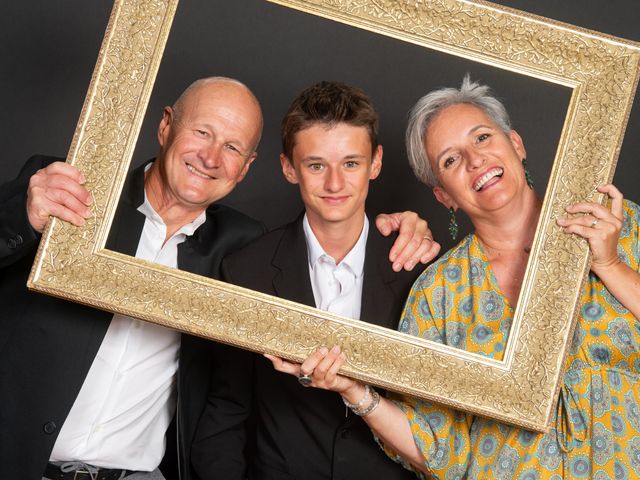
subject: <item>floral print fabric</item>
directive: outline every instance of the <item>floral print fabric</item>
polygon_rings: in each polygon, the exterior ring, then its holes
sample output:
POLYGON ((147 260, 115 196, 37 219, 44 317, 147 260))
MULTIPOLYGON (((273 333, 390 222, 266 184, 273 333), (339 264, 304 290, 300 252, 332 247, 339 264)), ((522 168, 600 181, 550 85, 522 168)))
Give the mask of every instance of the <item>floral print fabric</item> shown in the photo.
MULTIPOLYGON (((582 291, 579 318, 569 356, 556 417, 548 433, 538 434, 406 396, 396 396, 395 400, 407 416, 416 442, 426 458, 426 465, 434 477, 442 480, 469 479, 516 479, 520 480, 567 479, 627 480, 640 477, 640 326, 637 319, 614 298, 595 275, 590 274, 582 291)), ((400 331, 497 359, 502 357, 514 310, 502 294, 478 239, 472 233, 425 271, 417 280, 408 299, 400 326, 400 331)), ((639 231, 640 207, 627 201, 624 208, 625 216, 618 246, 619 257, 635 271, 639 271, 640 246, 639 231)))

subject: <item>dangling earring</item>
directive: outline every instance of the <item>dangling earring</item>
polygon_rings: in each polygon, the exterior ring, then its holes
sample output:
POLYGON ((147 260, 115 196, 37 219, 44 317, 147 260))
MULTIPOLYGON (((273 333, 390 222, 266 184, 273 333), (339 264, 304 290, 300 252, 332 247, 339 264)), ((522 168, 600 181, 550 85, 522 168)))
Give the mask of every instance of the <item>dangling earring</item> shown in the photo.
POLYGON ((456 219, 455 215, 455 211, 452 206, 449 210, 449 227, 448 225, 450 235, 453 241, 457 239, 459 228, 456 219))
POLYGON ((522 158, 522 163, 524 170, 525 177, 527 185, 532 189, 534 188, 534 184, 533 179, 526 165, 526 158, 522 158))

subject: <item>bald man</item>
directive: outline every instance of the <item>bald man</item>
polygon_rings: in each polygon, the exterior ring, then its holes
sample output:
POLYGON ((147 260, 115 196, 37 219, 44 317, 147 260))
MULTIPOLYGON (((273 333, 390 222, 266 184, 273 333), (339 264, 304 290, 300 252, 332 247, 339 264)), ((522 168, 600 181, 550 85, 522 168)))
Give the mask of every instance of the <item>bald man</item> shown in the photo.
MULTIPOLYGON (((163 479, 159 467, 165 452, 165 433, 176 413, 180 479, 193 479, 187 459, 196 421, 204 404, 209 375, 209 349, 212 343, 159 326, 28 291, 25 286, 40 234, 51 214, 80 226, 90 213, 90 197, 80 173, 73 167, 49 157, 34 157, 26 164, 16 180, 4 186, 0 195, 0 229, 3 241, 0 250, 0 301, 4 309, 0 326, 0 477, 10 479, 163 479)), ((246 174, 255 155, 262 128, 262 114, 257 100, 245 86, 232 79, 210 78, 194 82, 171 107, 166 107, 156 135, 160 145, 158 157, 135 171, 124 188, 107 248, 217 279, 222 256, 264 233, 261 224, 234 210, 213 203, 227 195, 246 174)), ((175 434, 166 440, 175 443, 175 434)))
MULTIPOLYGON (((51 215, 80 226, 90 214, 91 198, 78 169, 51 157, 32 157, 15 180, 0 187, 0 303, 4 310, 0 320, 0 477, 20 480, 173 479, 189 480, 196 477, 188 461, 196 423, 205 403, 213 349, 225 347, 152 324, 28 291, 25 285, 41 233, 51 215)), ((106 248, 201 275, 219 278, 221 258, 264 233, 261 224, 232 209, 216 204, 242 181, 254 160, 263 125, 260 105, 248 88, 234 79, 215 77, 195 81, 171 107, 166 107, 156 135, 161 149, 155 159, 135 170, 125 185, 106 248)), ((394 266, 415 265, 428 249, 421 241, 428 233, 425 224, 416 226, 415 218, 408 218, 394 266)), ((407 216, 386 217, 385 231, 407 216)))

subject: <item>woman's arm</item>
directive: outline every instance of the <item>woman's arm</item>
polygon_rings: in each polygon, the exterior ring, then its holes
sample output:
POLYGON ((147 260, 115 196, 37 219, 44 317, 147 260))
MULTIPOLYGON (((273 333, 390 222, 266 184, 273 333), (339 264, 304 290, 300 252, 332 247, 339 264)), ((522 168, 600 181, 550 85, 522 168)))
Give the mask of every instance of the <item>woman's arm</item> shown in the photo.
POLYGON ((569 218, 560 218, 557 223, 562 226, 565 233, 579 235, 588 241, 592 254, 591 271, 598 276, 605 286, 614 297, 637 318, 640 318, 640 273, 632 269, 619 258, 617 251, 617 247, 624 219, 623 206, 623 194, 614 186, 609 184, 597 188, 599 192, 608 194, 611 199, 611 210, 599 204, 583 202, 568 207, 566 211, 573 214, 580 213, 585 214, 569 218))
MULTIPOLYGON (((357 405, 359 411, 366 411, 375 401, 372 394, 365 395, 365 385, 360 382, 338 374, 346 359, 338 346, 334 346, 331 350, 323 347, 314 352, 300 365, 269 355, 264 355, 271 360, 276 370, 299 377, 306 375, 310 377, 312 381, 307 386, 334 391, 340 394, 344 400, 350 404, 357 405)), ((361 417, 384 443, 419 470, 427 473, 424 456, 416 444, 408 421, 403 411, 393 402, 380 396, 378 405, 361 417)))

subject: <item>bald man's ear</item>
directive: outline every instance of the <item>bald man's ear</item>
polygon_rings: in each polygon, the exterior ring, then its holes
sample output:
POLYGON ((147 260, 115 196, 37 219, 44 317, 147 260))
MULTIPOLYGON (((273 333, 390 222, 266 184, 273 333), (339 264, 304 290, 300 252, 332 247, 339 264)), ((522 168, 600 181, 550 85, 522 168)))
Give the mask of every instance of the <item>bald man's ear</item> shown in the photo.
POLYGON ((280 161, 282 169, 283 174, 288 182, 292 184, 298 184, 299 182, 298 177, 297 179, 297 174, 293 165, 289 158, 284 154, 280 154, 280 161))
POLYGON ((174 111, 171 106, 166 106, 163 111, 163 116, 159 125, 157 133, 158 140, 161 147, 164 147, 169 137, 171 131, 171 127, 173 120, 174 115, 174 111))
POLYGON ((243 180, 247 174, 249 170, 250 165, 256 160, 257 156, 257 152, 254 152, 254 153, 250 155, 248 159, 247 159, 239 176, 237 181, 239 182, 243 180))

